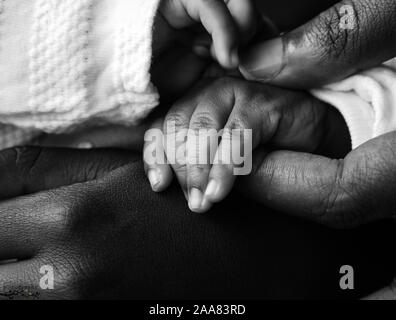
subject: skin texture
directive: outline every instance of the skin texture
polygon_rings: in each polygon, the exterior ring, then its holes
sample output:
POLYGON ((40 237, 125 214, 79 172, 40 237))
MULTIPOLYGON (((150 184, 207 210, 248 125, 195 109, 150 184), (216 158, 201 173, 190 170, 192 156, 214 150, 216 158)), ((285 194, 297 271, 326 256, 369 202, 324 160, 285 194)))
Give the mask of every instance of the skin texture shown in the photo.
POLYGON ((225 69, 237 69, 239 62, 239 50, 245 46, 260 29, 265 30, 265 23, 258 23, 258 15, 252 0, 213 0, 209 1, 195 0, 165 0, 161 2, 154 28, 152 79, 161 94, 161 101, 171 101, 180 96, 200 79, 210 64, 210 57, 225 69))
MULTIPOLYGON (((396 3, 392 0, 346 0, 339 2, 310 21, 295 29, 285 33, 280 37, 279 41, 273 42, 258 54, 253 54, 259 48, 255 45, 247 50, 241 60, 243 69, 250 79, 254 79, 282 87, 307 89, 324 85, 342 79, 362 70, 368 69, 394 57, 396 53, 396 20, 394 19, 396 11, 396 3), (346 5, 352 9, 355 22, 347 29, 341 27, 342 17, 341 8, 346 5), (267 56, 269 52, 279 52, 279 54, 267 56), (252 61, 252 56, 256 57, 257 61, 252 61)), ((263 46, 262 42, 257 46, 263 46)))
MULTIPOLYGON (((283 210, 291 210, 302 217, 315 220, 336 227, 347 228, 394 215, 394 203, 393 198, 395 181, 393 182, 395 133, 390 133, 365 144, 352 152, 343 160, 334 160, 307 154, 279 151, 268 155, 257 155, 257 175, 248 184, 265 191, 259 195, 263 202, 283 210), (285 171, 289 173, 289 179, 284 179, 285 171), (276 199, 271 195, 276 193, 276 199)), ((280 46, 283 53, 281 60, 255 54, 259 59, 255 62, 242 59, 242 63, 245 67, 249 63, 249 78, 284 87, 297 88, 310 88, 336 81, 362 70, 375 66, 396 56, 396 29, 395 24, 396 2, 391 0, 346 0, 337 3, 332 7, 305 24, 285 34, 270 45, 273 52, 275 46, 280 46), (340 29, 340 10, 346 4, 353 9, 355 21, 352 29, 340 29), (260 72, 260 60, 273 67, 260 72), (274 70, 274 63, 279 66, 274 70)), ((396 298, 394 281, 389 287, 370 297, 371 299, 396 298)), ((246 53, 246 57, 251 57, 257 47, 246 53)), ((265 51, 271 52, 268 46, 265 51)))
POLYGON ((227 298, 244 299, 253 298, 272 299, 337 298, 342 299, 359 298, 389 282, 396 264, 391 255, 394 223, 375 224, 349 232, 337 231, 288 217, 250 201, 249 211, 246 210, 246 200, 237 194, 213 210, 210 215, 189 215, 181 192, 174 186, 162 195, 152 193, 143 173, 143 164, 136 160, 141 156, 129 152, 113 150, 75 151, 58 149, 18 148, 0 152, 0 168, 8 168, 1 177, 2 185, 14 187, 0 192, 3 199, 0 205, 0 259, 19 258, 19 262, 0 266, 0 297, 4 299, 35 299, 39 298, 76 299, 110 298, 159 299, 203 299, 227 298), (355 291, 341 291, 338 286, 340 265, 351 264, 357 269, 357 285, 355 291), (54 291, 44 291, 37 287, 40 279, 39 268, 43 265, 53 265, 55 274, 54 291), (25 289, 33 294, 27 296, 25 289))
MULTIPOLYGON (((13 198, 0 204, 1 224, 1 256, 6 259, 19 256, 24 259, 21 263, 0 266, 1 279, 6 279, 12 292, 1 290, 1 296, 6 299, 23 297, 20 290, 23 285, 32 285, 37 288, 37 267, 43 263, 54 263, 60 286, 52 293, 40 292, 40 297, 75 298, 193 297, 216 298, 360 298, 391 282, 396 266, 393 256, 394 220, 371 224, 348 232, 337 231, 290 218, 251 202, 250 212, 246 213, 245 200, 235 196, 234 200, 217 208, 218 215, 204 218, 189 215, 181 194, 175 188, 147 203, 152 193, 142 174, 142 165, 136 160, 139 156, 119 151, 75 151, 26 148, 1 152, 2 184, 2 198, 13 198), (339 292, 337 269, 345 262, 357 266, 359 285, 354 292, 339 292), (152 211, 143 211, 148 204, 152 211)), ((362 147, 357 153, 363 163, 356 172, 360 187, 366 187, 374 208, 379 205, 380 217, 388 215, 384 204, 393 199, 392 163, 388 159, 392 149, 394 134, 390 134, 362 147), (372 155, 366 164, 364 160, 367 155, 372 155)), ((262 186, 266 177, 274 175, 263 195, 248 192, 251 197, 263 196, 266 204, 272 204, 267 195, 281 187, 290 187, 291 178, 299 177, 301 183, 302 176, 295 175, 315 160, 326 164, 339 163, 315 156, 281 151, 268 156, 257 155, 255 175, 246 184, 257 183, 262 186), (291 156, 296 156, 297 163, 290 163, 291 156)), ((353 209, 348 226, 360 224, 356 217, 367 217, 371 213, 362 207, 358 216, 353 209)), ((312 218, 300 199, 297 214, 312 218)), ((380 296, 393 297, 391 287, 380 296)), ((314 191, 322 185, 317 178, 314 191)), ((394 211, 391 201, 387 212, 394 211)), ((341 216, 328 214, 327 219, 341 216)), ((343 228, 346 224, 332 222, 343 228)), ((351 163, 356 165, 357 157, 351 163)), ((286 192, 294 188, 285 188, 286 192)))
MULTIPOLYGON (((286 151, 276 151, 269 154, 260 153, 256 154, 256 166, 255 173, 245 180, 244 189, 252 197, 273 208, 315 221, 334 228, 347 229, 371 222, 393 217, 396 207, 394 199, 395 186, 394 173, 395 169, 394 160, 395 156, 394 149, 396 134, 393 132, 373 140, 352 151, 342 160, 336 160, 310 154, 286 151)), ((378 293, 371 296, 372 299, 395 298, 395 283, 378 293)))
MULTIPOLYGON (((335 140, 329 136, 331 130, 337 130, 337 136, 344 139, 346 147, 338 146, 339 155, 348 148, 348 135, 346 127, 340 115, 331 107, 303 92, 282 89, 257 83, 253 83, 235 78, 222 78, 214 81, 207 81, 196 88, 173 106, 168 113, 163 124, 164 135, 179 136, 188 129, 197 134, 203 130, 207 131, 212 130, 252 130, 252 141, 245 143, 252 143, 253 150, 265 147, 279 149, 298 150, 308 152, 315 152, 324 144, 328 146, 327 140, 335 140), (174 132, 168 132, 169 125, 175 125, 174 132)), ((172 163, 172 168, 178 181, 188 198, 190 209, 198 213, 206 212, 215 203, 222 201, 230 192, 234 184, 236 177, 234 173, 235 166, 229 163, 221 164, 191 164, 185 159, 180 159, 176 163, 172 163), (208 193, 209 182, 217 184, 216 193, 208 193), (200 201, 196 201, 194 192, 199 192, 200 201), (195 208, 195 202, 202 203, 195 208)), ((164 145, 167 156, 174 154, 175 150, 186 149, 190 158, 200 159, 210 152, 210 144, 208 138, 201 142, 199 148, 192 144, 195 139, 195 135, 183 141, 176 142, 175 148, 164 145)), ((169 169, 166 165, 146 164, 146 171, 155 191, 163 191, 170 182, 171 176, 169 169), (159 176, 153 179, 153 171, 159 176)), ((220 144, 216 150, 217 154, 222 154, 222 149, 225 145, 220 144)), ((152 145, 151 139, 147 139, 147 149, 152 145)))
POLYGON ((197 0, 163 0, 161 4, 154 26, 153 43, 153 60, 151 72, 152 80, 161 95, 161 103, 170 104, 181 97, 199 81, 209 73, 214 66, 218 69, 220 65, 223 69, 222 73, 229 72, 236 72, 239 65, 239 55, 251 42, 258 40, 254 37, 262 39, 269 39, 279 33, 275 25, 264 13, 255 7, 254 1, 248 0, 213 0, 209 1, 197 0))
MULTIPOLYGON (((247 196, 271 208, 337 229, 347 229, 393 217, 396 207, 394 199, 396 169, 394 164, 395 154, 396 134, 392 132, 372 140, 352 151, 342 148, 342 144, 335 144, 335 154, 330 150, 324 151, 324 146, 329 146, 328 141, 334 141, 334 137, 343 136, 340 115, 324 116, 325 108, 318 102, 307 95, 296 92, 255 84, 242 82, 236 79, 219 80, 202 91, 197 105, 194 101, 194 92, 188 99, 188 104, 184 101, 176 105, 168 114, 168 119, 176 120, 180 129, 187 128, 197 124, 202 128, 212 128, 217 110, 213 108, 202 113, 196 122, 190 107, 211 105, 212 98, 216 100, 218 106, 222 107, 222 101, 229 101, 230 91, 234 102, 243 97, 241 104, 257 108, 257 104, 276 119, 283 118, 275 116, 285 105, 288 109, 284 116, 285 126, 277 120, 272 137, 265 146, 258 147, 254 155, 254 169, 252 174, 241 179, 239 187, 247 196), (293 106, 289 106, 287 95, 291 95, 293 106), (297 112, 291 112, 293 121, 288 123, 290 109, 297 112), (272 144, 272 149, 268 147, 268 143, 272 144), (287 151, 295 149, 304 151, 287 151), (328 134, 323 136, 323 130, 328 134), (306 125, 305 120, 311 125, 306 125)), ((176 167, 176 175, 183 188, 188 188, 189 174, 188 167, 176 167)), ((229 123, 248 124, 250 113, 231 112, 229 123)), ((395 288, 393 285, 370 298, 394 297, 395 288)), ((264 121, 260 124, 270 131, 272 125, 264 121)))
MULTIPOLYGON (((394 151, 395 133, 390 133, 367 143, 349 154, 342 161, 310 154, 282 151, 270 153, 264 150, 256 155, 256 174, 248 178, 246 189, 257 199, 268 205, 287 212, 292 211, 302 217, 321 222, 327 225, 339 228, 346 228, 393 216, 393 192, 394 151)), ((377 65, 395 56, 396 52, 395 14, 396 6, 393 0, 371 0, 357 1, 350 0, 339 2, 307 23, 282 35, 277 41, 268 42, 261 54, 256 54, 260 49, 254 46, 246 51, 242 59, 242 72, 250 79, 288 88, 312 88, 342 79, 357 72, 377 65), (352 7, 355 17, 355 23, 352 29, 340 29, 340 8, 345 5, 352 7), (269 52, 281 52, 263 58, 269 52), (257 56, 257 61, 251 59, 257 56)), ((369 298, 395 298, 395 284, 392 285, 369 298)))

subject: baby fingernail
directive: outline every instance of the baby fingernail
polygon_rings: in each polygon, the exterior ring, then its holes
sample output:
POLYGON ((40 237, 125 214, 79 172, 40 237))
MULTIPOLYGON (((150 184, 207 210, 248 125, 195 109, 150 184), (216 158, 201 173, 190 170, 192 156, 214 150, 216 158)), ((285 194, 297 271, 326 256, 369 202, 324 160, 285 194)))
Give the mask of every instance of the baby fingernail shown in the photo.
POLYGON ((283 42, 281 38, 278 38, 269 40, 255 46, 248 50, 242 57, 241 62, 240 70, 242 74, 247 80, 263 81, 269 81, 276 77, 281 71, 284 65, 283 57, 284 53, 283 42))
POLYGON ((201 209, 202 199, 203 201, 203 196, 202 192, 198 189, 196 188, 192 188, 189 195, 189 206, 192 211, 196 211, 201 209))
POLYGON ((208 197, 210 199, 216 198, 217 192, 218 194, 219 184, 214 180, 210 180, 209 184, 208 185, 205 193, 205 197, 208 197))
POLYGON ((206 212, 210 210, 213 205, 211 202, 204 198, 201 204, 201 210, 199 211, 203 212, 206 212))
POLYGON ((147 175, 150 183, 153 190, 156 191, 161 182, 161 175, 159 171, 159 170, 154 169, 150 169, 147 175))

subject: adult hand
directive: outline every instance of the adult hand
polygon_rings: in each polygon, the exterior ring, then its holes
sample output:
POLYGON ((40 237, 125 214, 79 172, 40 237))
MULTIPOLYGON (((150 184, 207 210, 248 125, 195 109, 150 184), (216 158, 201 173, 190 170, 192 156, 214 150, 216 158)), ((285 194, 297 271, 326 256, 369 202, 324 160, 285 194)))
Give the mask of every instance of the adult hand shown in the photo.
MULTIPOLYGON (((255 155, 253 173, 242 182, 240 186, 244 193, 266 205, 284 212, 315 221, 331 227, 340 228, 352 228, 372 221, 394 217, 396 210, 396 202, 395 198, 396 186, 396 174, 395 155, 396 133, 394 132, 375 139, 350 152, 343 160, 337 160, 317 155, 288 151, 279 151, 269 152, 262 150, 255 155)), ((396 297, 395 284, 372 298, 383 297, 396 297)))
MULTIPOLYGON (((274 209, 315 221, 334 228, 350 228, 369 222, 393 216, 396 205, 394 195, 396 188, 396 167, 394 163, 395 153, 396 133, 391 133, 370 141, 347 155, 349 147, 334 142, 335 138, 345 135, 348 139, 348 133, 341 116, 331 108, 305 94, 258 84, 247 83, 236 79, 223 79, 204 89, 200 95, 193 94, 174 106, 168 115, 168 119, 173 119, 178 126, 175 130, 182 130, 186 128, 217 129, 221 127, 217 121, 226 109, 223 102, 237 101, 237 105, 254 108, 251 113, 235 112, 223 122, 241 124, 252 128, 259 116, 251 117, 253 111, 271 111, 272 119, 280 119, 276 115, 283 105, 292 106, 295 111, 308 105, 312 107, 311 112, 304 113, 306 117, 306 125, 294 125, 299 122, 298 117, 286 125, 278 127, 273 137, 271 147, 289 149, 291 148, 332 155, 328 157, 303 152, 287 151, 272 151, 266 146, 257 149, 254 157, 252 174, 242 179, 237 185, 245 195, 274 209), (323 130, 328 133, 322 137, 323 130), (214 98, 216 103, 216 109, 213 103, 214 98)), ((168 166, 154 167, 146 166, 147 173, 151 169, 158 170, 162 179, 157 187, 160 191, 168 185, 171 174, 168 166)), ((175 167, 177 176, 184 190, 187 190, 187 167, 175 167)), ((396 297, 394 285, 370 298, 396 297)), ((266 122, 266 128, 272 128, 271 123, 266 122)), ((196 175, 197 181, 204 175, 196 175)))
POLYGON ((17 148, 0 152, 1 182, 3 187, 0 192, 0 242, 0 261, 18 259, 15 263, 0 265, 0 298, 67 298, 92 297, 107 293, 110 297, 119 288, 120 278, 125 274, 133 274, 138 262, 130 264, 131 270, 117 270, 126 266, 125 259, 139 260, 137 256, 144 254, 138 247, 141 242, 137 238, 146 233, 139 221, 146 219, 145 214, 151 210, 150 197, 143 198, 141 185, 137 191, 134 183, 139 175, 136 169, 138 156, 132 153, 121 151, 101 150, 83 151, 63 149, 17 148), (39 286, 41 277, 40 268, 48 265, 54 268, 54 290, 41 290, 39 286), (122 256, 123 248, 128 244, 130 256, 122 256), (109 287, 108 293, 104 290, 101 286, 109 287), (95 287, 95 281, 99 281, 101 285, 95 287), (139 227, 141 232, 135 232, 139 227))
MULTIPOLYGON (((324 272, 330 278, 334 276, 334 266, 341 264, 340 251, 347 240, 331 230, 285 217, 252 202, 247 213, 241 198, 219 207, 215 215, 189 215, 181 194, 173 187, 164 196, 152 193, 144 178, 142 165, 133 153, 111 150, 76 151, 72 150, 29 148, 0 151, 1 197, 9 199, 0 203, 0 260, 19 259, 16 263, 0 265, 0 299, 73 298, 120 298, 157 299, 174 298, 211 299, 292 298, 345 297, 345 291, 336 291, 332 281, 321 281, 324 272), (54 290, 42 290, 39 286, 42 266, 52 266, 54 273, 54 290), (294 272, 290 273, 291 264, 294 272)), ((389 232, 375 231, 374 242, 387 243, 389 232)), ((377 272, 391 269, 374 262, 377 272)), ((364 252, 372 257, 374 247, 364 252)), ((346 245, 345 254, 354 250, 346 245)), ((372 264, 367 271, 373 272, 372 264)))
MULTIPOLYGON (((19 259, 16 263, 0 264, 0 298, 10 299, 25 298, 128 298, 132 299, 237 298, 271 297, 307 294, 316 295, 319 289, 315 281, 306 285, 304 276, 296 279, 295 286, 291 286, 289 277, 272 277, 274 265, 281 275, 286 274, 295 256, 284 255, 279 262, 279 252, 290 250, 312 258, 312 248, 306 251, 305 241, 293 241, 294 251, 288 239, 279 239, 276 246, 268 245, 263 255, 263 246, 276 236, 278 227, 290 234, 305 234, 317 230, 311 226, 302 227, 297 223, 285 223, 280 216, 267 225, 269 212, 262 216, 263 207, 257 206, 250 213, 242 215, 245 207, 233 204, 230 208, 219 209, 216 216, 189 215, 182 193, 173 187, 166 194, 160 195, 153 193, 145 179, 143 166, 134 154, 113 150, 96 150, 88 151, 30 148, 0 151, 1 185, 0 195, 2 199, 11 199, 0 202, 0 260, 19 259), (54 273, 54 290, 42 290, 39 286, 42 276, 40 272, 41 266, 52 266, 54 273), (268 259, 278 261, 268 268, 268 259), (303 282, 305 291, 300 293, 303 282), (285 292, 279 290, 279 286, 285 288, 285 292)), ((304 273, 306 262, 296 268, 304 273)), ((324 251, 322 245, 314 250, 319 254, 324 251)), ((314 259, 320 266, 322 259, 314 259)))
MULTIPOLYGON (((393 146, 396 140, 396 133, 390 133, 367 143, 351 153, 343 160, 337 160, 300 153, 281 151, 270 153, 263 151, 256 155, 256 172, 244 185, 254 197, 269 205, 291 213, 298 213, 303 217, 312 219, 332 226, 346 228, 379 219, 393 216, 395 207, 394 194, 396 184, 393 177, 395 171, 393 146)), ((321 86, 347 77, 355 73, 382 63, 396 56, 396 2, 392 0, 351 0, 340 2, 308 23, 278 38, 260 44, 249 50, 244 57, 242 71, 248 78, 277 85, 295 88, 311 88, 321 86)), ((370 298, 396 298, 395 284, 370 298)))
MULTIPOLYGON (((246 81, 235 78, 222 78, 197 87, 188 95, 176 103, 167 114, 164 122, 155 124, 155 129, 163 129, 165 136, 165 152, 176 176, 189 202, 190 209, 195 212, 205 212, 215 203, 222 201, 232 189, 236 176, 234 171, 244 165, 249 174, 248 161, 251 156, 252 149, 267 146, 312 152, 318 150, 328 135, 328 130, 337 131, 338 135, 348 136, 345 124, 341 131, 343 121, 338 113, 334 109, 304 92, 288 90, 246 81), (236 150, 229 150, 227 133, 237 130, 243 135, 236 150), (218 146, 218 134, 223 128, 222 141, 218 146), (237 157, 238 161, 242 155, 245 160, 243 164, 234 162, 237 157), (221 159, 222 155, 231 153, 232 157, 221 159), (174 143, 166 145, 170 137, 174 143), (251 130, 251 137, 246 133, 251 130), (245 153, 240 156, 240 149, 245 153)), ((154 191, 163 191, 170 183, 172 173, 169 166, 161 161, 163 139, 157 137, 158 130, 147 132, 145 151, 146 171, 154 191)))
POLYGON ((343 79, 357 72, 380 64, 396 56, 396 2, 392 0, 346 0, 338 3, 306 24, 275 39, 261 43, 248 50, 242 60, 242 73, 248 78, 284 87, 299 88, 312 88, 343 79))
MULTIPOLYGON (((176 278, 185 279, 181 272, 173 272, 177 261, 183 261, 190 254, 196 255, 200 249, 192 250, 186 243, 194 244, 195 240, 203 244, 205 239, 190 237, 192 229, 203 235, 211 230, 205 222, 187 218, 184 201, 178 201, 181 195, 173 194, 160 197, 152 193, 145 181, 143 168, 135 154, 121 151, 97 150, 87 151, 33 148, 17 148, 0 152, 1 184, 0 199, 7 199, 0 203, 0 260, 19 259, 16 263, 0 265, 0 298, 76 298, 117 297, 139 298, 150 297, 170 297, 174 294, 176 278), (54 290, 41 290, 39 286, 41 276, 40 267, 50 265, 54 271, 54 290), (173 252, 172 248, 178 248, 177 252, 173 252), (171 255, 175 260, 169 261, 171 255), (186 219, 180 220, 180 215, 186 219)), ((182 297, 181 291, 191 295, 197 288, 192 284, 190 289, 180 288, 178 297, 182 297)), ((186 280, 194 277, 195 268, 185 271, 186 280)), ((207 250, 207 257, 218 256, 217 250, 207 250)), ((210 270, 202 272, 202 277, 210 275, 210 270)), ((214 271, 220 266, 216 262, 211 267, 214 271)))

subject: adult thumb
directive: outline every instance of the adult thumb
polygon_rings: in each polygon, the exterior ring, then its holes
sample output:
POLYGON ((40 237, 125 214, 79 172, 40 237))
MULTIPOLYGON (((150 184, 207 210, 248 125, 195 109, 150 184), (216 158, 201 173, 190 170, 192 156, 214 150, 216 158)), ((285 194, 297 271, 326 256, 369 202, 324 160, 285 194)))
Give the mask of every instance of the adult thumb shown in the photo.
POLYGON ((277 38, 256 45, 250 48, 241 56, 241 72, 248 79, 286 87, 303 89, 317 87, 343 79, 359 71, 375 66, 396 56, 396 0, 350 0, 340 2, 304 25, 277 38))

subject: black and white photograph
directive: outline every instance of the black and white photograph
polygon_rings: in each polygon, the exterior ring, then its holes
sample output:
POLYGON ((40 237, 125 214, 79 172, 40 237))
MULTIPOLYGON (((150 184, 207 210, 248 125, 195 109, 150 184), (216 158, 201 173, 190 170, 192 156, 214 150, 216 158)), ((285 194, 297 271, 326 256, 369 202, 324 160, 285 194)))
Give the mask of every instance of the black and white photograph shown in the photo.
POLYGON ((396 0, 0 0, 0 302, 64 300, 126 300, 138 319, 252 318, 265 301, 333 301, 396 300, 396 18, 396 0))

